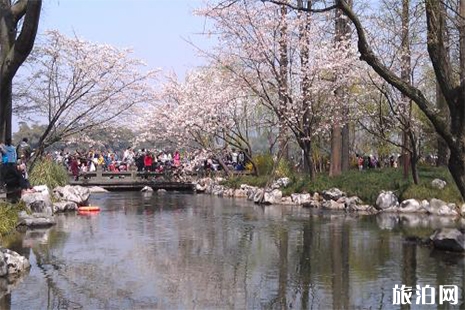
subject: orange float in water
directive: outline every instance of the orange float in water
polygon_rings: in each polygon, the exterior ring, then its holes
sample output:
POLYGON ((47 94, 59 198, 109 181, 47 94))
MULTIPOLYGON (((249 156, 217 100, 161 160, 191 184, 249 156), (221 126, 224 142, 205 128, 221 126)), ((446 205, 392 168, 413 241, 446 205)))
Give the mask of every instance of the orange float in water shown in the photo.
POLYGON ((100 208, 97 206, 80 206, 82 207, 78 207, 78 211, 81 212, 81 211, 84 212, 96 212, 100 211, 100 208))

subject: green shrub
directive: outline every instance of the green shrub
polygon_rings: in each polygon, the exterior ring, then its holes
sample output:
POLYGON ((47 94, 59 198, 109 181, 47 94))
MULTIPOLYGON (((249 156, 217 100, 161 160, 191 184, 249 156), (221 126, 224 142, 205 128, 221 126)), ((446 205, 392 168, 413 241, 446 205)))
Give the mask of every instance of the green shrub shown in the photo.
POLYGON ((2 202, 0 205, 0 236, 3 236, 12 231, 16 224, 18 219, 18 213, 19 209, 17 205, 10 204, 8 203, 2 202))
POLYGON ((221 184, 230 188, 238 189, 239 188, 241 184, 246 184, 251 186, 264 187, 265 187, 269 179, 269 176, 259 176, 257 177, 253 176, 245 175, 243 176, 234 176, 227 179, 225 181, 221 182, 221 184))
MULTIPOLYGON (((318 174, 313 181, 307 176, 290 174, 291 182, 289 186, 282 189, 283 195, 287 196, 293 193, 301 193, 305 192, 309 193, 320 192, 335 187, 339 188, 350 196, 357 196, 363 200, 366 204, 374 204, 379 194, 382 190, 389 191, 394 191, 400 200, 412 198, 420 200, 426 199, 437 198, 447 202, 462 203, 461 196, 449 172, 446 168, 426 167, 419 167, 419 172, 420 184, 415 185, 410 177, 404 180, 401 169, 386 168, 382 169, 371 169, 367 171, 350 170, 337 177, 330 177, 326 174, 318 174), (431 186, 431 181, 436 178, 440 178, 447 182, 447 186, 442 190, 436 189, 431 186)), ((237 188, 242 184, 247 184, 255 186, 264 187, 271 176, 262 175, 258 177, 248 176, 233 177, 227 180, 223 184, 230 187, 237 188)))
POLYGON ((68 183, 69 179, 68 173, 63 165, 53 162, 55 161, 44 159, 38 161, 34 166, 33 170, 30 172, 29 179, 31 185, 47 185, 51 189, 52 189, 58 186, 63 186, 68 183))
POLYGON ((273 165, 273 156, 269 154, 262 154, 255 156, 253 159, 256 165, 258 172, 260 176, 266 175, 270 175, 272 173, 273 165))
POLYGON ((281 159, 276 170, 276 177, 279 178, 285 177, 289 177, 289 178, 293 176, 293 169, 291 163, 285 160, 286 159, 281 159))

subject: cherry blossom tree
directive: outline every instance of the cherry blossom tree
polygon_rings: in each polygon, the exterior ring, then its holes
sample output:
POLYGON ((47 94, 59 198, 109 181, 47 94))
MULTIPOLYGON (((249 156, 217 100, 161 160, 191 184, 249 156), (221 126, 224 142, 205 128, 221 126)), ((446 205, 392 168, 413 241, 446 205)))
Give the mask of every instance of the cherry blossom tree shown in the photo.
POLYGON ((16 111, 19 117, 33 116, 45 122, 47 126, 39 141, 38 156, 42 153, 45 148, 61 140, 78 135, 82 137, 92 130, 105 130, 109 127, 120 127, 134 122, 132 109, 139 105, 148 105, 156 98, 152 86, 158 71, 151 71, 143 72, 144 62, 131 57, 130 49, 121 49, 105 44, 97 44, 78 38, 69 38, 56 31, 47 31, 44 40, 37 45, 28 64, 24 69, 18 95, 19 104, 16 111))
MULTIPOLYGON (((448 165, 449 170, 463 198, 465 199, 465 112, 465 57, 465 0, 424 0, 425 9, 422 15, 426 20, 426 31, 427 41, 425 42, 431 64, 434 69, 436 79, 449 111, 450 123, 445 119, 443 114, 438 113, 435 104, 425 96, 421 90, 405 80, 394 71, 389 68, 373 50, 370 38, 363 23, 363 19, 349 6, 346 0, 335 0, 327 3, 327 7, 310 8, 305 10, 309 12, 320 12, 332 10, 338 8, 349 18, 355 27, 358 39, 358 49, 362 59, 368 64, 384 79, 416 104, 432 124, 439 136, 443 138, 450 150, 450 155, 448 165), (453 63, 449 57, 449 50, 453 50, 456 55, 457 62, 453 63), (446 36, 444 29, 445 21, 450 21, 448 29, 450 36, 446 36)), ((266 0, 282 5, 283 1, 266 0)), ((299 9, 296 5, 288 4, 292 7, 299 9)))
POLYGON ((257 99, 252 96, 242 87, 241 82, 236 80, 229 70, 219 67, 211 67, 199 68, 190 72, 184 81, 180 82, 175 75, 171 75, 166 78, 161 95, 162 100, 153 106, 150 113, 146 113, 146 120, 144 126, 145 137, 163 141, 185 148, 189 147, 204 151, 206 156, 215 156, 223 167, 227 172, 228 169, 221 160, 228 147, 233 147, 243 151, 248 160, 252 163, 255 170, 255 165, 252 159, 252 146, 249 139, 251 132, 257 129, 259 119, 256 117, 255 108, 257 99))
POLYGON ((327 30, 333 21, 329 16, 312 18, 293 10, 289 11, 260 1, 243 0, 222 2, 219 6, 213 3, 196 12, 214 21, 214 28, 210 31, 218 35, 218 46, 216 53, 208 55, 220 65, 228 69, 249 88, 252 93, 259 98, 261 103, 275 113, 280 122, 279 126, 285 126, 294 136, 304 155, 304 164, 307 173, 312 176, 314 171, 311 158, 312 154, 312 138, 317 135, 327 134, 332 123, 337 121, 342 123, 348 119, 341 120, 342 113, 335 113, 350 102, 348 93, 338 97, 335 92, 357 83, 360 69, 354 50, 347 43, 335 46, 327 30))

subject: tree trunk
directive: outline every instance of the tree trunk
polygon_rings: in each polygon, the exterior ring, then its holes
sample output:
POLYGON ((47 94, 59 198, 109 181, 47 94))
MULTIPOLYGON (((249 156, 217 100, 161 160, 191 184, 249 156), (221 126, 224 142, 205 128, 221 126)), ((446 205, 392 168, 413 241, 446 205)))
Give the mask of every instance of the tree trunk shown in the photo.
MULTIPOLYGON (((402 13, 401 22, 402 26, 401 57, 401 77, 406 83, 410 83, 411 67, 409 28, 409 12, 410 0, 402 0, 402 13)), ((407 96, 403 94, 402 97, 402 104, 406 104, 406 109, 404 112, 404 117, 402 139, 402 162, 404 179, 408 179, 409 173, 410 156, 409 147, 409 137, 411 118, 411 113, 412 109, 411 102, 407 96)), ((416 142, 412 141, 412 145, 416 142)))
MULTIPOLYGON (((349 171, 350 165, 350 135, 349 124, 346 122, 342 128, 342 137, 341 135, 342 143, 341 163, 341 167, 343 173, 349 171)), ((349 112, 348 109, 344 109, 347 111, 343 114, 348 115, 349 112)))
POLYGON ((38 27, 42 2, 42 0, 20 0, 11 5, 11 0, 0 0, 0 103, 0 141, 4 141, 12 136, 12 81, 17 71, 30 53, 33 47, 38 27), (18 25, 22 25, 19 35, 18 34, 18 25))
MULTIPOLYGON (((343 120, 341 142, 342 143, 341 150, 341 168, 342 172, 348 171, 350 167, 350 147, 349 149, 350 141, 350 132, 348 116, 349 114, 348 102, 346 102, 344 106, 342 111, 343 115, 342 118, 343 120)), ((341 41, 350 37, 351 31, 348 21, 343 15, 340 10, 336 10, 336 40, 340 42, 341 41)), ((351 8, 353 4, 352 0, 348 0, 348 4, 351 8)))
MULTIPOLYGON (((446 167, 448 162, 449 154, 449 149, 446 143, 443 138, 438 135, 437 138, 437 157, 436 166, 442 166, 446 167)), ((447 104, 440 88, 436 81, 436 104, 439 110, 439 112, 443 118, 445 122, 450 123, 449 118, 449 113, 448 109, 447 104)))
POLYGON ((331 133, 331 150, 330 167, 329 176, 336 176, 340 175, 342 171, 341 167, 342 141, 342 133, 341 128, 339 124, 334 124, 331 133))
POLYGON ((302 149, 303 153, 303 171, 304 173, 309 175, 312 180, 314 180, 315 176, 315 172, 312 155, 312 144, 310 140, 304 140, 299 143, 302 149))
POLYGON ((286 116, 288 101, 288 66, 289 64, 287 39, 288 41, 287 12, 287 7, 283 4, 280 9, 281 17, 281 25, 279 30, 280 34, 279 47, 279 91, 278 89, 279 97, 279 113, 278 117, 279 127, 279 131, 278 142, 279 152, 284 160, 289 160, 288 133, 286 122, 286 116))

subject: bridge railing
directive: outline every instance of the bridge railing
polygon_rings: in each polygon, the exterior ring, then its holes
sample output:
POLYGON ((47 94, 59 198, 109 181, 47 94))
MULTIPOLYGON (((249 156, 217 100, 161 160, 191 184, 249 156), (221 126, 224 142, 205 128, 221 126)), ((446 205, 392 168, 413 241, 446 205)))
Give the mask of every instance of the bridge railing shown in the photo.
MULTIPOLYGON (((195 177, 216 176, 223 176, 225 171, 211 171, 209 174, 204 171, 198 171, 190 172, 184 171, 181 173, 178 171, 167 170, 166 172, 131 171, 116 171, 118 172, 105 171, 98 169, 97 171, 91 172, 80 172, 79 177, 80 183, 103 183, 111 181, 115 183, 119 181, 134 182, 163 177, 166 179, 170 179, 176 176, 191 176, 195 177)), ((247 175, 251 173, 248 171, 230 171, 234 174, 239 175, 247 175)), ((70 173, 69 174, 70 180, 74 180, 74 176, 70 173)))

